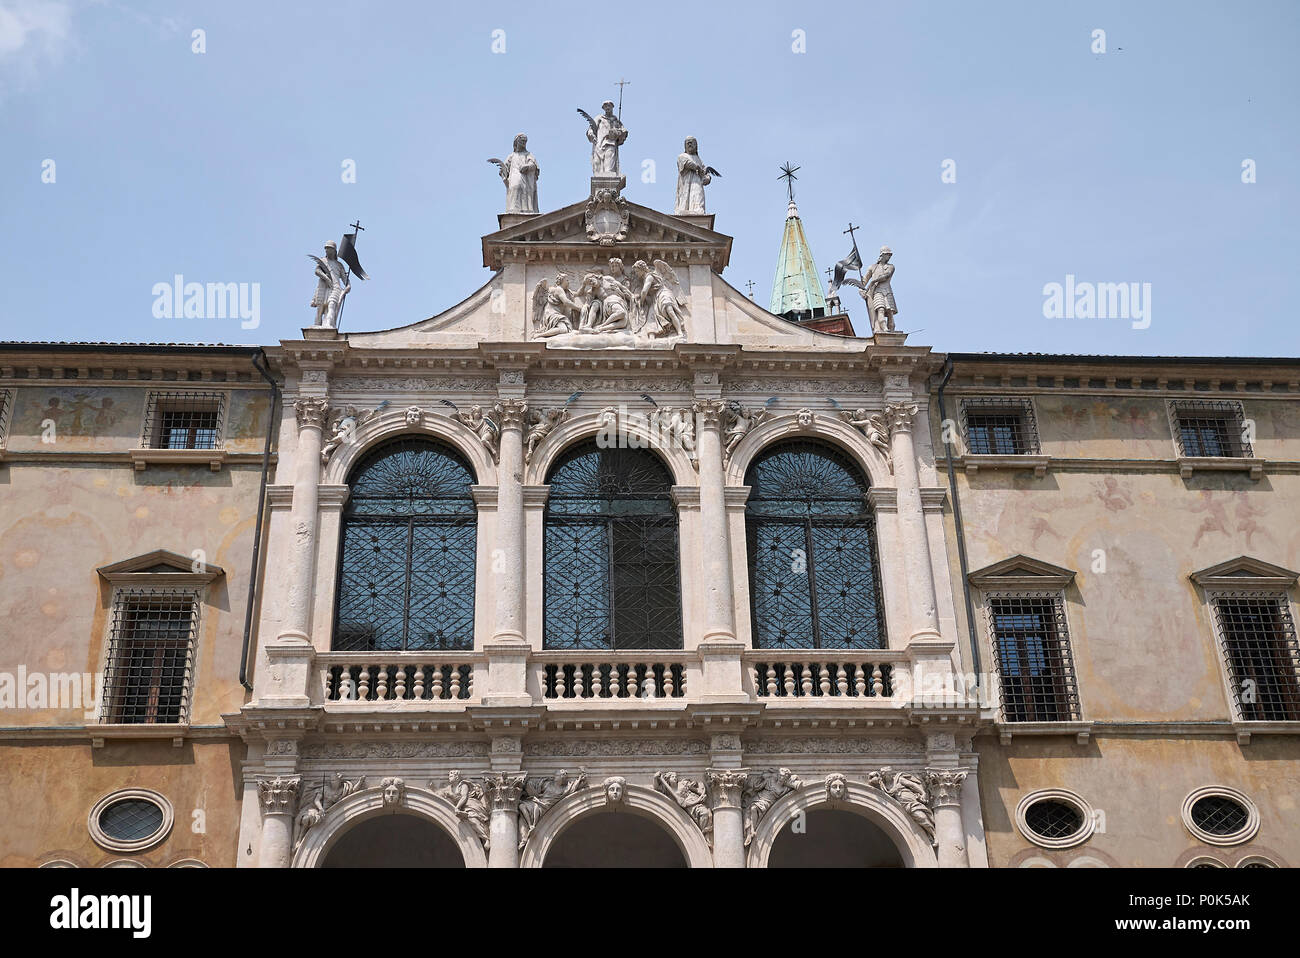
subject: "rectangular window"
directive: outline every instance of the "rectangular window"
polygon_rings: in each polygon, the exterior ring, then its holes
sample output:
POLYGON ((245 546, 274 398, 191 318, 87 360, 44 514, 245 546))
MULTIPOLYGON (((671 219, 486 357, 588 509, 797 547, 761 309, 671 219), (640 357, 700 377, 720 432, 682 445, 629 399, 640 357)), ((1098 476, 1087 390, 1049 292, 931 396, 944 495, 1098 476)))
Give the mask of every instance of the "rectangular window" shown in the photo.
POLYGON ((960 403, 967 455, 1025 455, 1038 453, 1039 449, 1036 425, 1031 405, 1027 399, 965 399, 960 403))
POLYGON ((1295 629, 1285 595, 1240 593, 1213 598, 1215 613, 1223 643, 1232 694, 1242 719, 1250 721, 1300 721, 1300 652, 1295 629))
POLYGON ((191 392, 155 392, 150 395, 142 441, 146 448, 165 449, 215 449, 220 447, 224 406, 224 394, 191 392))
POLYGON ((1212 457, 1249 458, 1254 455, 1250 445, 1246 440, 1242 404, 1231 401, 1208 401, 1186 401, 1174 403, 1171 408, 1171 418, 1180 455, 1186 457, 1212 457))
POLYGON ((1059 596, 1027 594, 1001 594, 989 598, 989 614, 992 639, 998 658, 1003 716, 1005 722, 1078 721, 1080 713, 1063 603, 1059 596))
POLYGON ((146 590, 120 592, 115 603, 104 687, 105 702, 101 721, 118 724, 157 723, 181 723, 187 720, 194 643, 198 616, 198 597, 196 593, 146 590))

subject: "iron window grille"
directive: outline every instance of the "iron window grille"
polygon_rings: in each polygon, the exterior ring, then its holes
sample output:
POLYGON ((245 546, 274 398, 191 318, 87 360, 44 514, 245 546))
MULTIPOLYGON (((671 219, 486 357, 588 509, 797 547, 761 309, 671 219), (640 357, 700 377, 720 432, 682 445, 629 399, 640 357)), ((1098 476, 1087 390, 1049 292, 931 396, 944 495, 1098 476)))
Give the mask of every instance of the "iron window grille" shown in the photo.
POLYGON ((1180 457, 1253 458, 1253 448, 1246 438, 1243 406, 1240 402, 1228 400, 1186 400, 1172 403, 1170 407, 1171 424, 1180 457))
POLYGON ((199 596, 197 592, 149 589, 119 591, 114 605, 104 686, 105 704, 100 720, 110 724, 179 724, 188 721, 194 647, 199 615, 199 596))
POLYGON ((1032 403, 1028 398, 963 398, 961 405, 963 438, 967 455, 1030 455, 1039 453, 1038 431, 1032 403))
POLYGON ((1222 640, 1231 694, 1239 715, 1245 721, 1300 721, 1300 647, 1286 595, 1244 591, 1212 595, 1216 623, 1222 640))
POLYGON ((1249 811, 1238 802, 1228 796, 1213 794, 1199 799, 1191 807, 1190 816, 1197 827, 1212 835, 1221 836, 1235 835, 1245 830, 1250 820, 1249 811))
POLYGON ((176 391, 156 391, 150 393, 142 435, 142 447, 157 449, 217 449, 221 446, 226 394, 219 392, 176 391))
POLYGON ((99 826, 105 835, 115 840, 132 842, 146 840, 160 831, 164 824, 165 816, 163 809, 154 802, 137 798, 124 798, 109 805, 99 814, 99 826))
POLYGON ((874 517, 867 501, 868 486, 856 464, 835 446, 812 440, 799 440, 775 445, 750 466, 745 480, 751 491, 746 504, 747 541, 754 648, 789 649, 832 648, 885 649, 887 638, 874 517))
POLYGON ((1004 722, 1032 722, 1077 721, 1081 716, 1063 599, 1056 593, 993 593, 988 596, 988 614, 991 637, 997 656, 1003 717, 1004 722))
POLYGON ((475 476, 467 462, 451 448, 429 440, 408 437, 386 443, 369 454, 354 471, 342 524, 333 648, 337 651, 469 650, 473 648, 477 550, 477 510, 470 491, 475 476))
POLYGON ((582 443, 565 454, 551 470, 544 522, 544 647, 548 649, 675 650, 683 648, 678 520, 671 494, 672 476, 655 455, 640 448, 599 448, 593 443, 582 443))
POLYGON ((1084 818, 1081 812, 1071 804, 1055 799, 1044 799, 1031 804, 1024 812, 1025 825, 1039 837, 1052 840, 1065 839, 1078 833, 1084 825, 1084 818))
POLYGON ((12 404, 12 393, 8 390, 0 389, 0 448, 3 448, 8 434, 8 419, 12 404))

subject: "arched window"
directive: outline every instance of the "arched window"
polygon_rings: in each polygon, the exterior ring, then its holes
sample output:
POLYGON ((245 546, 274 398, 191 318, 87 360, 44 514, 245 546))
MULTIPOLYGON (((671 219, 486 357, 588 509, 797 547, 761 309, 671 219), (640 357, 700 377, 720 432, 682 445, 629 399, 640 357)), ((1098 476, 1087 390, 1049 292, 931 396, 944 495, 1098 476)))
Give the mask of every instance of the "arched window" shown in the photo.
POLYGON ((438 442, 408 437, 386 443, 370 453, 353 472, 350 495, 343 516, 333 649, 340 651, 387 650, 460 650, 473 648, 477 513, 470 491, 474 478, 470 466, 457 452, 438 442))
POLYGON ((753 636, 755 648, 884 648, 886 635, 879 579, 874 519, 866 497, 868 485, 857 465, 838 449, 822 442, 800 440, 773 445, 751 464, 745 478, 751 488, 746 511, 753 636))
POLYGON ((672 476, 651 452, 639 449, 600 449, 591 441, 570 449, 556 462, 548 477, 550 488, 545 515, 544 644, 549 649, 679 649, 683 647, 679 574, 678 522, 671 496, 672 476))

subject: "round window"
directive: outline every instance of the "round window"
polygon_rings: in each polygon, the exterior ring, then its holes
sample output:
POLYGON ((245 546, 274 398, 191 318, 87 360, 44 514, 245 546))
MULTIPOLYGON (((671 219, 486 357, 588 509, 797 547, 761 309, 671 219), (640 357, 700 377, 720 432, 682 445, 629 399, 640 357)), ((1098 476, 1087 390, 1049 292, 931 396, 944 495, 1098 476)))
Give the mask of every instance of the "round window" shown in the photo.
POLYGON ((1234 835, 1245 827, 1249 819, 1249 812, 1241 804, 1230 798, 1220 795, 1210 795, 1196 801, 1191 808, 1191 818, 1198 827, 1211 834, 1219 836, 1234 835))
POLYGON ((1023 797, 1016 810, 1017 824, 1022 834, 1031 842, 1048 848, 1067 848, 1082 844, 1090 837, 1096 827, 1096 816, 1085 800, 1074 793, 1063 789, 1049 789, 1035 792, 1023 797))
POLYGON ((116 791, 104 797, 92 808, 88 817, 88 828, 94 841, 103 847, 120 852, 142 851, 159 843, 168 835, 173 822, 173 813, 171 805, 164 796, 150 789, 130 788, 116 791))
POLYGON ((1026 811, 1025 817, 1028 828, 1041 838, 1054 839, 1064 839, 1072 836, 1083 826, 1083 818, 1078 809, 1059 800, 1042 800, 1031 805, 1026 811))
POLYGON ((1185 825, 1196 838, 1207 844, 1223 846, 1240 844, 1251 840, 1258 831, 1260 823, 1259 812, 1249 798, 1238 790, 1222 786, 1209 786, 1194 790, 1183 802, 1182 817, 1185 825))

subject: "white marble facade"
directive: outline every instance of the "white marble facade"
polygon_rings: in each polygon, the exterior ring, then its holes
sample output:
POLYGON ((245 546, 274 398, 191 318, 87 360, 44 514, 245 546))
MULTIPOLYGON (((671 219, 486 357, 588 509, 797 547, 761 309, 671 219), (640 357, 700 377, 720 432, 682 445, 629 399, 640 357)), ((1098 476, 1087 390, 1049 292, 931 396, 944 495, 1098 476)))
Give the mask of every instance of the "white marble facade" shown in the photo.
POLYGON ((950 692, 970 666, 962 662, 943 524, 945 494, 936 472, 927 411, 936 358, 898 332, 855 339, 816 333, 768 313, 723 280, 731 243, 705 215, 673 216, 628 203, 620 240, 592 224, 589 200, 532 217, 507 213, 481 244, 490 279, 463 302, 419 323, 365 333, 314 328, 268 352, 286 384, 269 520, 252 700, 228 721, 247 741, 239 864, 315 866, 355 823, 394 812, 431 820, 454 840, 468 866, 536 867, 568 824, 616 810, 627 810, 666 831, 691 867, 763 867, 778 832, 811 808, 859 813, 888 837, 904 866, 985 866, 972 735, 991 713, 950 692), (627 434, 647 433, 648 395, 657 407, 689 411, 696 440, 645 436, 671 473, 679 528, 684 649, 665 652, 560 652, 543 649, 543 522, 549 466, 574 442, 597 435, 613 414, 627 434), (474 648, 464 652, 343 653, 331 651, 341 520, 351 468, 377 443, 408 433, 436 437, 457 449, 473 467, 478 515, 474 648), (888 648, 880 650, 757 651, 752 648, 745 523, 746 467, 763 448, 789 437, 819 437, 845 451, 868 478, 877 526, 888 648), (586 274, 609 271, 610 259, 669 267, 677 279, 685 336, 556 343, 535 337, 534 291, 564 270, 578 291, 586 274), (546 691, 546 666, 620 664, 679 666, 684 683, 657 697, 555 697, 546 691), (349 699, 330 686, 331 667, 361 666, 369 684, 391 686, 405 665, 467 667, 469 697, 349 699), (821 663, 821 690, 793 682, 778 696, 758 666, 775 661, 821 663), (497 410, 499 434, 475 430, 467 410, 497 410), (729 403, 766 412, 737 426, 729 403), (863 409, 886 433, 853 426, 863 409), (892 694, 882 694, 881 666, 892 666, 892 694))

